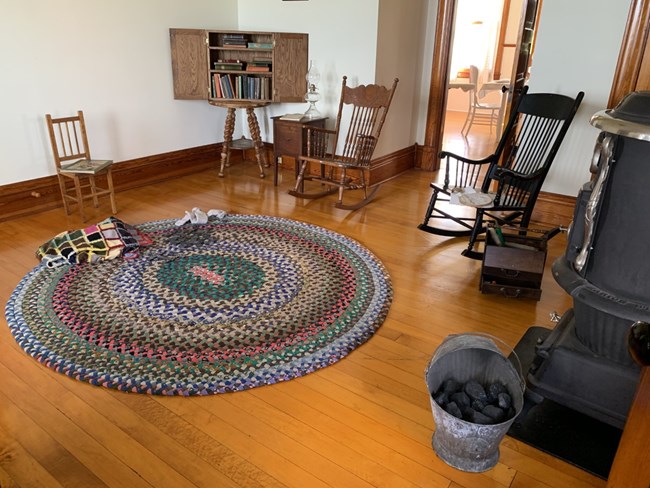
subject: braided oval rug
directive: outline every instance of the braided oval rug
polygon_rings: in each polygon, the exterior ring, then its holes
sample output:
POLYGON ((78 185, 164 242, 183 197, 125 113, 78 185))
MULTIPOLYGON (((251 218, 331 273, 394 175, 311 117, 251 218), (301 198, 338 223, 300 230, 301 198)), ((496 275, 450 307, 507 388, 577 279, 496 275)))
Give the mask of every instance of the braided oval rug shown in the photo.
POLYGON ((16 340, 25 351, 44 365, 78 380, 124 391, 168 395, 202 395, 241 390, 299 377, 336 362, 370 338, 385 319, 392 300, 392 286, 382 263, 367 249, 347 237, 316 226, 287 219, 264 216, 229 215, 221 220, 210 220, 207 225, 174 226, 174 220, 149 222, 136 227, 152 239, 153 245, 139 249, 139 257, 52 268, 39 264, 18 284, 6 306, 6 318, 16 340))

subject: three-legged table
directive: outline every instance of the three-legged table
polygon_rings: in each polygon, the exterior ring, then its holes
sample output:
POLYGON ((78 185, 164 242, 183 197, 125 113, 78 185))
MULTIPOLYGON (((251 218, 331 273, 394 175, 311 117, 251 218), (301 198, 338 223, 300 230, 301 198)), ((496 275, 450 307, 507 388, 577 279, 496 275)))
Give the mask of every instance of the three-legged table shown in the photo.
POLYGON ((267 166, 263 144, 260 134, 260 130, 254 109, 268 105, 269 101, 253 100, 229 100, 222 99, 218 100, 209 100, 210 104, 227 109, 227 113, 224 131, 224 140, 222 145, 221 162, 219 177, 225 177, 224 168, 230 166, 230 153, 231 149, 238 149, 242 150, 254 148, 256 159, 260 172, 260 178, 264 178, 264 167, 267 166), (243 138, 233 143, 232 138, 235 123, 236 113, 236 109, 245 109, 248 117, 248 121, 249 129, 251 133, 252 141, 247 140, 243 138))

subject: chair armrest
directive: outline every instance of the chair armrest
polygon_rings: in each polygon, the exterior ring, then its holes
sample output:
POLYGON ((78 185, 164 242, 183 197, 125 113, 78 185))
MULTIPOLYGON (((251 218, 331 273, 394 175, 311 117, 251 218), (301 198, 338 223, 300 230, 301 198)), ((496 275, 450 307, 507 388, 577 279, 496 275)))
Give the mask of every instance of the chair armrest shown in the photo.
POLYGON ((453 158, 464 163, 473 164, 484 164, 491 163, 495 161, 496 155, 492 154, 484 158, 478 160, 467 158, 463 156, 453 153, 447 151, 443 151, 439 153, 439 159, 448 158, 453 158))
POLYGON ((331 135, 335 135, 336 131, 332 129, 323 128, 319 127, 311 126, 304 126, 308 134, 311 133, 321 133, 331 135))
POLYGON ((497 162, 497 157, 494 153, 480 160, 471 159, 457 154, 443 151, 438 154, 440 158, 446 158, 444 182, 443 191, 447 192, 451 189, 456 188, 476 187, 478 184, 478 180, 482 172, 482 167, 486 164, 491 165, 487 172, 488 177, 491 172, 493 167, 497 162))
POLYGON ((325 158, 328 152, 330 137, 336 134, 334 130, 317 127, 308 126, 306 128, 307 134, 306 156, 314 158, 325 158))
POLYGON ((495 179, 502 179, 506 178, 524 181, 532 181, 541 177, 544 173, 544 169, 537 170, 537 171, 527 175, 522 173, 517 172, 507 168, 500 167, 495 169, 494 175, 495 179))
POLYGON ((356 139, 354 162, 355 165, 365 166, 369 165, 377 142, 377 138, 373 136, 369 135, 357 134, 356 139))

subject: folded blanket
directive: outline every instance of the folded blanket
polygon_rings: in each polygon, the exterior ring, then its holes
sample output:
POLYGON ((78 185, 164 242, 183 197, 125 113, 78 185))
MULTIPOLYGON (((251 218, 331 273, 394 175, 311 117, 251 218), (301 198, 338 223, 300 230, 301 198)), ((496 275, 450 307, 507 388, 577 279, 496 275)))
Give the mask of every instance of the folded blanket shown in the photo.
POLYGON ((83 229, 63 232, 40 246, 36 252, 36 256, 44 262, 48 267, 56 267, 64 264, 89 263, 112 259, 120 256, 131 257, 137 256, 137 249, 141 246, 150 244, 151 240, 134 227, 114 217, 109 217, 103 221, 83 229))

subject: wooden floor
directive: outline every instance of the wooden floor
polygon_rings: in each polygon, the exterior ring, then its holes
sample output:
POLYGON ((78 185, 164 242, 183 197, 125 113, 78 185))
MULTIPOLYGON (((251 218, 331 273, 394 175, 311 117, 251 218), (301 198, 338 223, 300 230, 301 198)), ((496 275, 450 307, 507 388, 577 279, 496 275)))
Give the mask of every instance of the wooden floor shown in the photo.
POLYGON ((442 149, 451 152, 471 158, 478 159, 485 157, 493 153, 498 142, 496 131, 495 127, 491 127, 486 125, 472 125, 464 136, 461 131, 467 116, 466 112, 447 111, 445 117, 442 149))
MULTIPOLYGON (((478 290, 480 263, 459 256, 465 241, 429 235, 416 229, 429 197, 428 184, 432 174, 412 170, 385 184, 372 204, 353 213, 332 208, 334 196, 307 202, 287 195, 293 175, 286 171, 277 189, 271 177, 261 180, 253 163, 238 163, 228 169, 226 178, 218 179, 216 170, 117 194, 120 219, 135 224, 154 219, 177 218, 193 207, 222 209, 234 213, 271 215, 306 221, 349 236, 372 250, 388 268, 394 288, 394 300, 387 319, 374 337, 338 363, 297 380, 237 393, 195 398, 168 398, 122 393, 81 383, 43 367, 21 350, 5 325, 0 327, 0 487, 187 487, 411 487, 480 488, 605 487, 605 482, 507 436, 502 443, 499 464, 483 474, 463 473, 443 463, 430 447, 434 425, 423 373, 434 350, 448 334, 478 331, 494 334, 514 346, 530 325, 550 326, 549 313, 566 311, 571 300, 554 281, 548 268, 544 276, 542 301, 534 302, 481 294, 478 290)), ((0 224, 0 264, 3 273, 0 295, 4 304, 20 279, 37 264, 33 250, 60 231, 83 226, 76 216, 67 218, 60 209, 0 224)), ((564 235, 552 240, 547 265, 563 252, 564 235)), ((90 217, 92 223, 106 217, 110 211, 106 202, 100 212, 90 217)))

